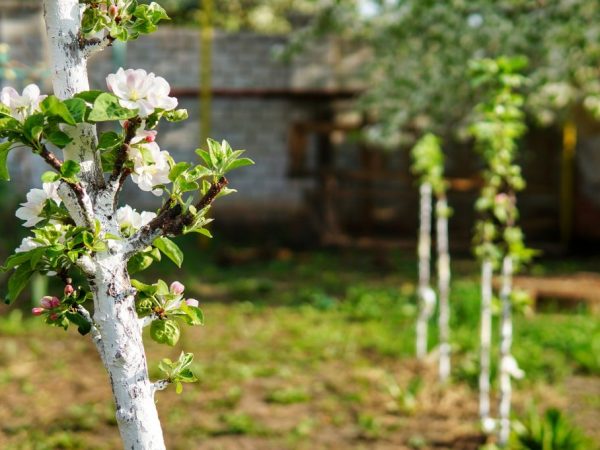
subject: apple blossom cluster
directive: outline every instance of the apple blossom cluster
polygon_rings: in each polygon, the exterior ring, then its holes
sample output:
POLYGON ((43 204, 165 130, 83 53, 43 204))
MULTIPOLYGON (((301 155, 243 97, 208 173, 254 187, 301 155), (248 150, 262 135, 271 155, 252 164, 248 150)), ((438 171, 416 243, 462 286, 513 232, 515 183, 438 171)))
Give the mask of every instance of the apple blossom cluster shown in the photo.
POLYGON ((146 118, 150 115, 157 109, 168 111, 174 110, 178 104, 177 98, 169 97, 170 89, 170 85, 164 78, 157 76, 153 73, 148 73, 142 69, 127 69, 119 68, 115 74, 108 75, 106 80, 109 90, 117 96, 122 107, 133 110, 137 110, 140 118, 146 118))
MULTIPOLYGON (((118 99, 121 106, 138 112, 138 117, 143 120, 130 143, 128 157, 133 163, 132 179, 142 191, 151 192, 157 196, 162 195, 162 189, 154 188, 156 186, 168 184, 172 161, 167 151, 162 151, 156 142, 156 131, 147 129, 146 119, 157 110, 166 111, 173 111, 178 105, 177 99, 169 96, 171 88, 168 82, 163 78, 142 69, 127 69, 119 68, 116 73, 108 75, 106 80, 108 88, 118 99)), ((128 120, 121 123, 126 130, 131 124, 128 120)))

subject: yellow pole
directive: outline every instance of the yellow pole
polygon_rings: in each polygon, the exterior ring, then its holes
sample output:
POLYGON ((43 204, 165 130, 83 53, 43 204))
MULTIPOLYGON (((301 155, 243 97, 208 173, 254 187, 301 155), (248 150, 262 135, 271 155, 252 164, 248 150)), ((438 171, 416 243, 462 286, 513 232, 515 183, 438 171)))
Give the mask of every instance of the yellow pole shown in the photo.
POLYGON ((561 242, 564 248, 568 248, 572 238, 573 232, 574 202, 574 185, 575 155, 577 140, 577 129, 574 121, 568 120, 563 127, 563 146, 561 158, 560 206, 560 232, 561 242))
POLYGON ((214 0, 200 0, 200 22, 201 26, 200 35, 200 115, 200 147, 204 147, 206 140, 210 137, 211 129, 212 79, 212 50, 214 35, 213 24, 214 4, 214 0))

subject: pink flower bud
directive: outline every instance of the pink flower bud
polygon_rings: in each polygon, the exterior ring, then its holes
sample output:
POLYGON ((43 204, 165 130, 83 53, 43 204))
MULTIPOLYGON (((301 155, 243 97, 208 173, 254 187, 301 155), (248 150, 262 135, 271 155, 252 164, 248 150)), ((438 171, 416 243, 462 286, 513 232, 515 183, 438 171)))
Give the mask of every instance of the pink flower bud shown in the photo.
POLYGON ((508 198, 507 194, 503 193, 500 193, 495 196, 495 202, 498 203, 503 203, 507 201, 508 199, 508 198))
POLYGON ((170 286, 170 291, 171 293, 176 295, 180 295, 183 293, 185 288, 183 284, 178 281, 174 281, 170 286))
POLYGON ((149 135, 147 136, 146 136, 145 140, 147 143, 151 143, 155 141, 155 135, 149 135))
POLYGON ((45 310, 44 308, 39 307, 36 307, 32 308, 32 314, 36 316, 40 316, 45 310))
POLYGON ((49 316, 50 320, 55 321, 59 318, 59 315, 57 313, 53 313, 49 316))
POLYGON ((42 298, 41 302, 40 302, 42 307, 48 309, 52 309, 58 307, 60 304, 60 300, 56 297, 46 296, 42 298))
POLYGON ((67 296, 69 296, 73 294, 75 290, 74 291, 74 287, 70 284, 67 284, 64 289, 64 294, 67 296))
POLYGON ((186 303, 189 306, 198 307, 199 305, 199 301, 195 299, 188 299, 187 298, 186 303))
POLYGON ((118 12, 118 7, 115 5, 111 5, 108 10, 108 13, 110 17, 114 19, 115 18, 118 16, 119 10, 118 12))

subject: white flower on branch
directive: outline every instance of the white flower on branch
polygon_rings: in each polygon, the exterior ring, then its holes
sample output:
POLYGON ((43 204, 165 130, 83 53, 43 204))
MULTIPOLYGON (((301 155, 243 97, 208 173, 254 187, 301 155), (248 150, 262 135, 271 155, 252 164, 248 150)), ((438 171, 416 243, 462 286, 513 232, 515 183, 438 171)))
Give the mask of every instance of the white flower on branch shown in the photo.
POLYGON ((139 213, 129 205, 125 205, 116 211, 116 219, 119 226, 120 230, 126 234, 130 234, 131 232, 139 229, 143 226, 147 224, 156 217, 155 213, 146 211, 139 213))
POLYGON ((11 115, 18 120, 23 120, 30 115, 39 110, 39 105, 42 100, 46 98, 46 95, 40 95, 40 90, 38 86, 34 84, 30 84, 24 88, 22 95, 20 95, 13 87, 4 87, 0 93, 0 102, 11 109, 11 115))
POLYGON ((47 200, 53 200, 57 205, 61 205, 61 200, 58 194, 58 182, 52 183, 44 183, 42 189, 33 189, 26 195, 27 201, 21 204, 21 206, 15 213, 16 217, 25 221, 24 226, 27 227, 33 227, 42 220, 41 214, 47 200))
POLYGON ((115 74, 111 74, 106 77, 107 85, 110 91, 119 98, 119 103, 125 108, 134 110, 138 110, 139 116, 143 118, 147 117, 153 113, 155 109, 172 110, 176 108, 178 103, 177 99, 173 97, 169 97, 170 89, 170 85, 164 78, 156 76, 154 73, 148 73, 142 69, 127 69, 119 68, 115 74))
POLYGON ((15 249, 16 254, 17 253, 23 253, 32 250, 41 246, 41 245, 43 245, 38 242, 32 237, 25 237, 21 242, 20 246, 15 249))
POLYGON ((169 177, 169 173, 171 169, 169 162, 169 153, 166 151, 161 151, 159 146, 154 142, 147 142, 144 144, 130 147, 128 154, 134 165, 134 170, 132 175, 132 179, 142 191, 151 192, 159 197, 162 193, 162 189, 155 189, 155 186, 162 185, 170 183, 169 177))

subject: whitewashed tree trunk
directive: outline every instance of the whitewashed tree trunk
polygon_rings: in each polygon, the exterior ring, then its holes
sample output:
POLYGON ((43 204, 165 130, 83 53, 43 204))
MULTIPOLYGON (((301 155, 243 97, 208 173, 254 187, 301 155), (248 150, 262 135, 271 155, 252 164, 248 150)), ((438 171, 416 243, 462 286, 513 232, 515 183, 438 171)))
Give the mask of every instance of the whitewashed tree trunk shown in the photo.
POLYGON ((507 256, 503 259, 502 274, 502 284, 500 294, 502 305, 502 312, 500 328, 501 332, 500 355, 501 360, 500 367, 500 396, 499 419, 499 444, 503 447, 507 445, 510 433, 510 420, 511 398, 512 391, 511 382, 511 375, 509 367, 512 360, 511 349, 513 335, 511 294, 512 290, 513 262, 512 257, 507 256))
POLYGON ((451 351, 449 339, 450 332, 449 323, 450 311, 449 302, 451 273, 450 268, 449 238, 448 235, 448 208, 446 196, 441 196, 437 199, 436 206, 436 215, 437 249, 438 257, 437 261, 438 277, 439 305, 438 328, 439 326, 439 378, 442 383, 446 382, 449 378, 451 367, 450 355, 451 351))
MULTIPOLYGON (((116 407, 116 416, 124 448, 136 450, 157 450, 165 448, 161 427, 153 397, 154 389, 149 379, 141 332, 134 306, 134 294, 126 268, 125 250, 118 241, 109 241, 109 250, 95 254, 94 258, 82 261, 80 265, 87 275, 94 298, 94 340, 110 378, 116 407)), ((86 53, 79 46, 80 8, 78 0, 44 0, 44 8, 51 54, 54 92, 57 96, 64 99, 89 88, 87 73, 86 53)), ((118 233, 112 206, 104 197, 102 201, 95 201, 105 184, 96 150, 96 128, 91 125, 81 125, 65 131, 75 140, 64 151, 64 158, 78 161, 82 168, 80 176, 90 197, 83 202, 79 201, 64 188, 60 192, 67 207, 77 222, 84 225, 91 217, 100 221, 104 232, 118 233)))
POLYGON ((492 261, 488 259, 484 259, 482 263, 481 284, 481 318, 480 341, 480 365, 479 388, 480 393, 479 404, 480 417, 483 422, 490 418, 490 357, 492 334, 492 313, 491 309, 492 303, 492 286, 493 266, 492 261))
POLYGON ((428 322, 431 306, 427 301, 431 302, 430 272, 431 246, 432 204, 432 186, 428 183, 422 183, 420 187, 420 224, 418 244, 419 272, 419 285, 418 289, 419 301, 419 308, 416 329, 416 358, 423 359, 427 353, 428 327, 428 322))

